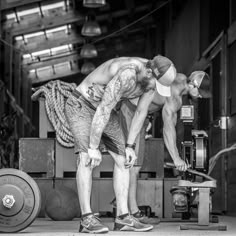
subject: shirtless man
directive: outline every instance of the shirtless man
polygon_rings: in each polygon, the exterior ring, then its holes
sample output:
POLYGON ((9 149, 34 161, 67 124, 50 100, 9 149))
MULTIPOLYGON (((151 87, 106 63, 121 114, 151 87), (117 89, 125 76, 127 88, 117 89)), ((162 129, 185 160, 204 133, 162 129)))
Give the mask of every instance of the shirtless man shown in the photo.
MULTIPOLYGON (((210 89, 210 80, 208 74, 202 71, 194 71, 188 78, 183 74, 178 73, 174 81, 171 86, 171 97, 165 97, 161 96, 157 91, 149 108, 149 113, 156 112, 162 108, 163 130, 163 134, 164 142, 171 156, 176 167, 178 167, 181 158, 178 151, 176 144, 176 130, 175 128, 177 120, 177 113, 180 109, 182 105, 182 95, 190 95, 192 99, 201 98, 208 98, 211 96, 210 89)), ((136 148, 136 155, 139 155, 137 162, 131 170, 130 168, 130 181, 129 196, 128 200, 130 213, 137 219, 142 223, 146 223, 150 222, 142 213, 138 208, 136 197, 138 175, 143 163, 144 149, 145 142, 144 140, 145 136, 144 132, 140 132, 141 137, 136 138, 137 143, 136 148)), ((121 108, 123 118, 123 122, 126 122, 127 129, 129 129, 136 105, 138 100, 137 99, 133 99, 122 103, 121 108)), ((180 165, 177 169, 184 171, 183 166, 180 165)))
MULTIPOLYGON (((114 179, 113 183, 115 195, 117 200, 117 215, 115 221, 115 230, 128 231, 147 231, 153 228, 151 225, 146 225, 141 223, 135 219, 129 214, 128 205, 129 168, 133 166, 137 158, 134 151, 134 141, 141 129, 146 116, 148 112, 148 108, 154 97, 155 89, 163 96, 170 96, 170 86, 176 75, 176 70, 172 62, 165 57, 158 55, 151 60, 135 57, 122 57, 109 60, 101 65, 85 78, 68 99, 65 107, 66 117, 75 141, 75 151, 78 155, 78 166, 76 179, 81 210, 82 214, 80 227, 79 231, 87 233, 103 233, 108 232, 108 227, 104 226, 97 217, 92 212, 90 203, 92 180, 92 172, 93 168, 99 165, 102 160, 102 156, 99 150, 99 144, 102 139, 114 161, 114 179), (127 139, 126 140, 118 121, 118 114, 114 109, 117 103, 123 99, 131 99, 139 97, 139 101, 132 121, 127 139)), ((186 165, 183 160, 179 165, 182 169, 186 165)))

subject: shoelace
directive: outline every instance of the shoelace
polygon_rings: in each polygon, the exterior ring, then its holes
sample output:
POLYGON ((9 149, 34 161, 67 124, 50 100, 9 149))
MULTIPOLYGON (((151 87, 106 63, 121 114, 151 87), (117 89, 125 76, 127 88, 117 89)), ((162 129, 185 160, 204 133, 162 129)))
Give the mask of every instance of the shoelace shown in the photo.
POLYGON ((92 216, 87 218, 89 224, 92 223, 94 225, 101 222, 102 221, 98 218, 99 214, 98 214, 94 213, 96 214, 90 215, 92 216))
POLYGON ((136 221, 134 222, 139 223, 139 221, 132 215, 130 215, 126 217, 132 218, 131 219, 131 221, 136 221))

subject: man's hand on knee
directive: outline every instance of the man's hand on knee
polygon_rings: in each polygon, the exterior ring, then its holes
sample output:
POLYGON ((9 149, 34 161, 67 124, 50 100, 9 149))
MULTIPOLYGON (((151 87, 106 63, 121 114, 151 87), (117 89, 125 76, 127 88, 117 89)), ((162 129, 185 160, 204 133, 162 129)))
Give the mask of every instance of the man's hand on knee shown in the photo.
POLYGON ((135 163, 137 159, 137 157, 133 148, 129 147, 126 147, 125 151, 126 153, 126 159, 125 166, 126 168, 130 168, 133 167, 133 166, 135 163))
POLYGON ((101 161, 102 161, 102 157, 101 153, 99 149, 93 149, 89 148, 88 151, 88 157, 86 162, 86 166, 91 166, 89 167, 93 168, 100 165, 101 161))

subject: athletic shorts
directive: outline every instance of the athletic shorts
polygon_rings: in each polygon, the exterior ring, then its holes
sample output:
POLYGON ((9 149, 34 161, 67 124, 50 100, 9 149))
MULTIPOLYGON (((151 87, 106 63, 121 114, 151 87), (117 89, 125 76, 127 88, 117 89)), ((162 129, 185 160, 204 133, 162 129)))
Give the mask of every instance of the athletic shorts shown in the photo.
MULTIPOLYGON (((75 89, 66 101, 65 110, 66 117, 71 131, 73 135, 75 144, 75 153, 83 152, 87 153, 90 141, 90 135, 91 125, 96 109, 93 105, 89 102, 75 89)), ((107 149, 117 154, 125 156, 125 137, 122 129, 120 126, 118 113, 116 111, 112 110, 109 121, 105 128, 102 136, 102 140, 107 149)))
MULTIPOLYGON (((130 128, 131 122, 135 112, 136 108, 136 106, 132 104, 129 100, 123 100, 120 107, 120 122, 124 133, 127 138, 128 134, 130 128)), ((143 164, 145 152, 145 131, 147 127, 148 123, 148 120, 146 119, 142 128, 140 132, 135 141, 136 145, 135 150, 135 152, 137 156, 137 160, 135 164, 135 166, 142 166, 143 164)))

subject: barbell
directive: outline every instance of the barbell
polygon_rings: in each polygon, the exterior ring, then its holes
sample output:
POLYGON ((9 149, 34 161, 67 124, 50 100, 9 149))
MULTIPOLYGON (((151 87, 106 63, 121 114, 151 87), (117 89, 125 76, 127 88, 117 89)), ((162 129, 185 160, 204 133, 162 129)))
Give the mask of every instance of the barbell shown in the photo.
POLYGON ((0 169, 0 233, 9 233, 18 232, 24 229, 30 225, 34 221, 38 214, 40 210, 41 206, 41 196, 40 191, 37 184, 34 179, 24 172, 20 170, 11 168, 4 169, 0 169))

